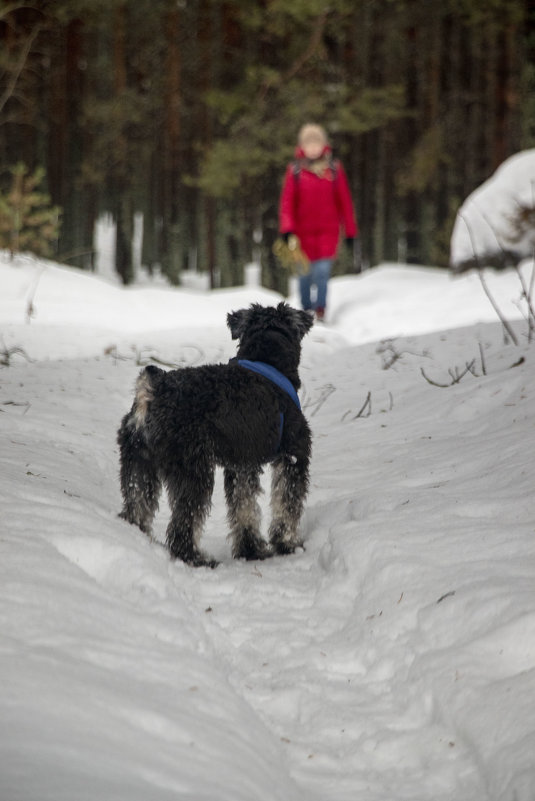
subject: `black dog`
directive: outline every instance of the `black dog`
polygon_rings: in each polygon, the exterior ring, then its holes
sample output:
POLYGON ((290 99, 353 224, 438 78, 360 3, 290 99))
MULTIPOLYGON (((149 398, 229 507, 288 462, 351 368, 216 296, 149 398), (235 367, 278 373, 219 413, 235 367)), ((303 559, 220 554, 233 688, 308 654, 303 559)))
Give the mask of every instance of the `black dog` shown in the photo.
POLYGON ((199 547, 202 526, 210 508, 216 464, 224 468, 224 481, 233 557, 260 560, 272 554, 292 553, 300 543, 297 530, 307 492, 311 440, 309 427, 300 409, 296 391, 300 386, 298 371, 302 339, 312 325, 312 316, 280 302, 276 308, 257 305, 226 315, 233 339, 239 339, 237 356, 230 363, 187 368, 166 372, 154 366, 146 367, 138 376, 133 407, 123 419, 118 434, 121 465, 121 486, 124 503, 121 517, 149 534, 163 482, 168 492, 171 516, 167 529, 167 544, 172 556, 194 565, 216 565, 205 557, 199 547), (270 549, 260 532, 260 512, 256 498, 260 490, 261 465, 272 462, 271 524, 269 530, 270 549))

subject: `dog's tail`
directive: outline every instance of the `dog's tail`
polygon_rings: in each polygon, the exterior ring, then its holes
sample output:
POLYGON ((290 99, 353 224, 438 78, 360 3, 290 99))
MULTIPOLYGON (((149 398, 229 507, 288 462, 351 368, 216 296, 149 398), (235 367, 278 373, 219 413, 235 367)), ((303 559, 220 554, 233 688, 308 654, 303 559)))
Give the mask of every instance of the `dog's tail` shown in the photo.
POLYGON ((135 396, 133 407, 133 415, 136 429, 140 429, 144 426, 146 418, 150 405, 154 398, 155 387, 164 371, 152 365, 150 365, 142 370, 137 378, 135 396))

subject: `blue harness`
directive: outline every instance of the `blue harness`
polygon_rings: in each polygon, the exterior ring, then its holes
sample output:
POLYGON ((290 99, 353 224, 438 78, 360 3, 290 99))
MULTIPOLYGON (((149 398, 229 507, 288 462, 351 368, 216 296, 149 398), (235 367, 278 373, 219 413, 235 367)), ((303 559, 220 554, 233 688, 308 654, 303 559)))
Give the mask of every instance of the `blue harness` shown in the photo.
MULTIPOLYGON (((290 380, 278 370, 269 364, 259 361, 253 361, 241 359, 237 359, 236 363, 242 367, 265 377, 285 392, 292 400, 300 411, 301 409, 300 402, 296 391, 290 380)), ((276 452, 279 450, 284 424, 284 414, 280 412, 279 440, 277 445, 276 452)))

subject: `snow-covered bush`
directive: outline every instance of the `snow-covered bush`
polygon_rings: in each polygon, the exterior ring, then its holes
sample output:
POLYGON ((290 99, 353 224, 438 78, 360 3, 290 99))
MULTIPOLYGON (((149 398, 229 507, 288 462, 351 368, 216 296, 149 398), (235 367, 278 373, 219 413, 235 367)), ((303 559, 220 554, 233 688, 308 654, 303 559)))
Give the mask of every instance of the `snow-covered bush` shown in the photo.
POLYGON ((532 341, 535 330, 535 314, 533 300, 535 279, 535 148, 517 154, 506 160, 497 171, 465 200, 457 214, 451 240, 450 263, 453 272, 462 273, 472 269, 477 269, 484 289, 510 338, 516 342, 516 337, 507 323, 488 288, 483 272, 485 268, 503 269, 512 268, 516 270, 519 278, 520 290, 519 306, 528 324, 528 339, 532 341), (530 258, 534 259, 530 277, 520 270, 519 263, 530 258))

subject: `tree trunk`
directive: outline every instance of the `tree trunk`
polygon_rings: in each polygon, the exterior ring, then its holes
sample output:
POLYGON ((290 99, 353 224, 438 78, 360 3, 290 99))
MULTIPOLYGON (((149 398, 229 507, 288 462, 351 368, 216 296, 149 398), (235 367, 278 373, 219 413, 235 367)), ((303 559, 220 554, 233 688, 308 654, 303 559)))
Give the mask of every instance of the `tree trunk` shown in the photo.
POLYGON ((181 26, 181 11, 177 3, 174 8, 167 13, 165 20, 166 52, 164 94, 164 140, 162 202, 162 217, 163 225, 161 247, 161 259, 163 271, 174 285, 178 284, 182 263, 182 246, 180 232, 181 212, 180 203, 181 186, 180 177, 182 163, 181 154, 181 110, 182 97, 181 92, 182 66, 180 48, 180 43, 183 32, 181 26))
MULTIPOLYGON (((128 284, 135 280, 132 257, 133 217, 133 211, 128 191, 126 178, 129 167, 128 162, 128 145, 124 129, 121 129, 116 145, 117 153, 116 174, 112 191, 114 199, 114 217, 116 225, 116 270, 124 284, 128 284)), ((116 7, 114 18, 114 45, 113 54, 114 76, 114 94, 119 99, 127 86, 126 53, 126 41, 127 37, 126 28, 126 3, 116 7)))

